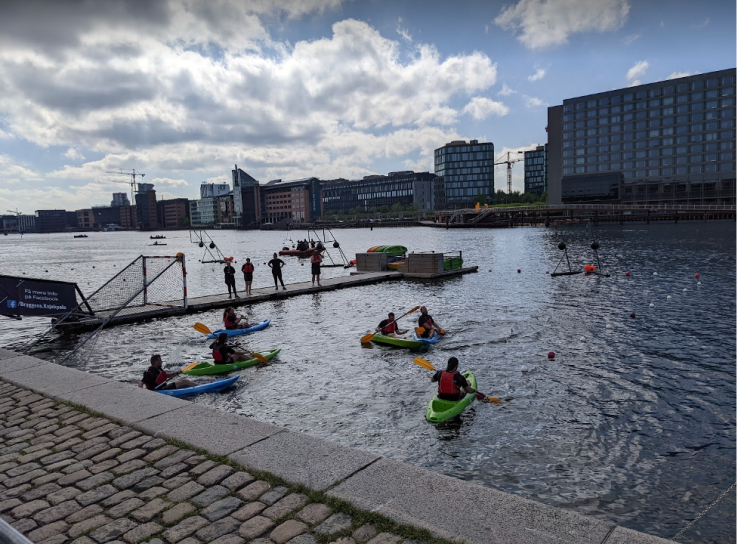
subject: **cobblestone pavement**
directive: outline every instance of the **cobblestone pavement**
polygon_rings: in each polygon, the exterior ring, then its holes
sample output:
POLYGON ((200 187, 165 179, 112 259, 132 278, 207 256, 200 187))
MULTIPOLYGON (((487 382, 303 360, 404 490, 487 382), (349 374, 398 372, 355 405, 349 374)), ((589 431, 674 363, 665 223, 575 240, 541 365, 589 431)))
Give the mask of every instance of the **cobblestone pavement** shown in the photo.
POLYGON ((286 487, 276 486, 226 464, 220 464, 191 450, 180 448, 104 418, 93 416, 30 391, 0 381, 0 517, 37 544, 137 544, 143 542, 154 544, 242 544, 248 542, 255 544, 410 544, 416 542, 388 533, 380 533, 370 524, 361 525, 345 513, 333 512, 328 505, 309 501, 307 496, 286 487))

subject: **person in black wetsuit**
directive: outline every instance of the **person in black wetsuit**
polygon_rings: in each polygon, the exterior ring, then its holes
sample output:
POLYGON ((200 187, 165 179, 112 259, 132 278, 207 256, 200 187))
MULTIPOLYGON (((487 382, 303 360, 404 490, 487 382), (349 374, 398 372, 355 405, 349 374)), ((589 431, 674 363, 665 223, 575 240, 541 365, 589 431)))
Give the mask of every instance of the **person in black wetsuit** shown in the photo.
POLYGON ((273 259, 268 262, 268 266, 272 269, 272 273, 275 285, 275 290, 278 290, 278 282, 281 283, 283 290, 286 290, 282 277, 282 273, 281 268, 286 265, 282 260, 278 258, 277 253, 273 253, 273 259))
POLYGON ((458 358, 452 357, 448 359, 447 369, 444 371, 437 371, 431 378, 431 382, 438 382, 438 398, 443 400, 456 401, 463 399, 468 394, 477 393, 477 390, 471 387, 466 379, 458 370, 458 358))
MULTIPOLYGON (((150 367, 145 371, 142 379, 139 384, 139 388, 145 388, 153 390, 168 379, 178 374, 179 372, 174 373, 170 375, 161 368, 162 364, 162 360, 160 355, 156 354, 150 358, 150 367)), ((197 384, 187 379, 183 379, 176 382, 172 382, 158 389, 174 389, 192 387, 197 384)))
POLYGON ((228 292, 229 296, 228 298, 232 298, 231 289, 235 298, 241 298, 237 295, 236 286, 235 275, 236 271, 234 267, 232 266, 231 261, 227 261, 225 266, 223 270, 225 278, 225 282, 228 288, 228 292))

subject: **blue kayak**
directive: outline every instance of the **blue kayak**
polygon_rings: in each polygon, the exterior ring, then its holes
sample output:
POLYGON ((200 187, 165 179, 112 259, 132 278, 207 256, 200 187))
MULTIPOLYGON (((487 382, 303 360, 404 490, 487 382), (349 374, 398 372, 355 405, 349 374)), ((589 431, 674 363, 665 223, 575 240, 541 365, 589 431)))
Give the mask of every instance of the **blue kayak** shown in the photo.
POLYGON ((239 376, 236 376, 231 378, 219 380, 191 387, 178 389, 164 389, 156 390, 156 392, 164 394, 168 396, 176 397, 180 397, 208 392, 217 392, 227 388, 234 384, 238 380, 239 376))
POLYGON ((427 345, 432 345, 437 343, 441 335, 437 333, 435 334, 433 338, 426 338, 419 336, 418 336, 416 332, 413 332, 412 337, 414 341, 419 341, 427 345))
POLYGON ((218 330, 208 335, 208 338, 214 339, 217 338, 220 333, 226 333, 229 337, 242 335, 258 331, 264 329, 269 326, 271 320, 268 319, 257 324, 247 328, 241 329, 230 329, 232 330, 222 329, 218 330))

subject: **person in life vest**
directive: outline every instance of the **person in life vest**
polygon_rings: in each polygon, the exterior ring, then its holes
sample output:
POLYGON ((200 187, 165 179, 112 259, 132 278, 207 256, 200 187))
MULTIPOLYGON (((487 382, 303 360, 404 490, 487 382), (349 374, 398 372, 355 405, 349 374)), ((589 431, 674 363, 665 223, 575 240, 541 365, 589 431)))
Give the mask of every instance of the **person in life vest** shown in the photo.
MULTIPOLYGON (((140 388, 146 388, 153 391, 167 380, 179 374, 179 371, 170 375, 161 368, 162 364, 162 360, 160 355, 156 354, 150 358, 150 367, 145 371, 142 379, 139 384, 140 388)), ((197 384, 187 379, 183 379, 176 382, 172 382, 161 387, 158 389, 174 389, 192 387, 197 384)))
POLYGON ((428 313, 427 309, 424 305, 421 310, 420 309, 421 313, 418 320, 418 328, 424 329, 422 334, 420 336, 427 338, 433 338, 436 334, 441 333, 442 329, 433 319, 428 313))
POLYGON ((236 350, 227 344, 228 340, 228 335, 225 333, 220 333, 215 342, 211 343, 210 347, 214 361, 219 364, 231 364, 238 361, 244 361, 249 359, 248 354, 236 350))
POLYGON ((476 393, 478 391, 471 387, 464 376, 458 370, 458 358, 452 357, 448 360, 447 369, 444 371, 437 371, 431 378, 431 382, 438 382, 438 398, 443 400, 456 401, 463 399, 468 394, 476 393))
POLYGON ((251 288, 253 279, 254 267, 253 263, 251 263, 250 258, 246 258, 246 263, 242 266, 241 270, 244 275, 244 279, 246 287, 245 290, 247 296, 252 295, 251 288))
POLYGON ((247 317, 241 316, 236 315, 234 307, 228 307, 223 314, 223 320, 224 328, 228 330, 241 329, 247 328, 251 326, 249 322, 247 317))
POLYGON ((381 332, 382 335, 396 337, 405 334, 409 331, 399 329, 396 322, 394 313, 390 312, 388 315, 388 319, 382 320, 379 324, 375 329, 376 332, 381 332))

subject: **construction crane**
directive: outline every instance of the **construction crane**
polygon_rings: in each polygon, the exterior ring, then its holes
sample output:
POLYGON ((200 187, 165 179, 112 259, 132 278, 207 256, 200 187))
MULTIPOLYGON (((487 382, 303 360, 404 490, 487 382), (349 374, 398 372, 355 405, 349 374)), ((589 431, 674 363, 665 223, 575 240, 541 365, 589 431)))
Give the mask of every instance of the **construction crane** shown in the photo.
POLYGON ((21 226, 20 216, 22 215, 22 212, 18 211, 17 207, 15 210, 5 210, 8 212, 16 216, 16 223, 18 232, 21 236, 22 238, 23 232, 21 226))
MULTIPOLYGON (((525 160, 522 158, 510 159, 510 154, 513 152, 509 151, 501 155, 500 159, 507 156, 507 160, 499 160, 499 162, 495 162, 494 166, 505 164, 507 165, 507 188, 508 196, 512 191, 512 164, 525 160)), ((523 151, 517 151, 518 155, 524 153, 523 151)))
POLYGON ((106 171, 106 173, 111 174, 130 176, 130 181, 128 182, 131 188, 131 206, 136 202, 134 196, 136 185, 136 177, 139 176, 141 177, 141 181, 143 181, 144 173, 137 172, 135 169, 131 170, 126 170, 120 169, 117 171, 106 171))

